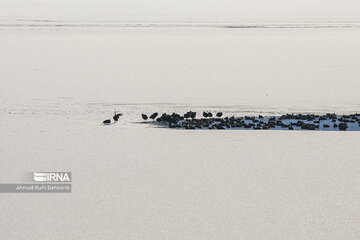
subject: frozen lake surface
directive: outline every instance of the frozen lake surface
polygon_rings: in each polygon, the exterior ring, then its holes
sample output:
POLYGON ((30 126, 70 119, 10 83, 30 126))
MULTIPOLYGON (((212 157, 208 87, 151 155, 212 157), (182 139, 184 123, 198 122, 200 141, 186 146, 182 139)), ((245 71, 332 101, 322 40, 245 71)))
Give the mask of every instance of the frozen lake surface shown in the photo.
POLYGON ((17 182, 25 172, 44 171, 71 171, 73 178, 72 194, 1 194, 0 236, 7 239, 247 239, 359 239, 360 205, 359 181, 360 161, 359 132, 301 131, 173 131, 142 123, 141 114, 154 112, 221 111, 228 116, 262 115, 277 116, 288 113, 345 114, 360 112, 360 29, 356 26, 321 27, 269 28, 241 28, 172 26, 116 26, 57 26, 53 23, 21 21, 26 26, 14 26, 20 22, 7 17, 0 27, 0 137, 0 182, 17 182), (101 121, 112 116, 114 110, 125 113, 119 122, 111 126, 103 126, 101 121))

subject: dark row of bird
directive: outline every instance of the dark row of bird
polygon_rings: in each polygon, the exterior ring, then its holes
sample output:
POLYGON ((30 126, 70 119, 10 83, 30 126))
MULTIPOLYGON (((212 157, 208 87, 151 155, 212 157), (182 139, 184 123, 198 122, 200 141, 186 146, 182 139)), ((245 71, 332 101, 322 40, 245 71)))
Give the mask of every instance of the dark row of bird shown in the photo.
MULTIPOLYGON (((237 117, 233 116, 229 117, 222 117, 224 113, 220 112, 216 113, 215 118, 211 112, 203 112, 202 118, 196 118, 196 112, 190 111, 182 115, 175 113, 170 114, 164 113, 160 116, 156 113, 151 114, 149 118, 156 121, 158 123, 170 128, 189 129, 229 129, 233 128, 242 129, 261 129, 265 130, 270 129, 306 130, 360 130, 360 114, 338 115, 334 113, 328 113, 323 115, 311 114, 287 114, 279 116, 251 116, 237 117)), ((148 120, 148 116, 146 114, 142 114, 143 120, 148 120)))
MULTIPOLYGON (((188 118, 195 119, 196 115, 196 112, 189 111, 182 116, 178 114, 174 113, 171 116, 179 118, 179 120, 190 119, 188 118)), ((210 112, 203 112, 203 117, 208 118, 212 118, 213 116, 214 115, 210 112)), ((152 114, 151 114, 149 118, 151 119, 155 119, 158 115, 158 113, 156 112, 152 114)), ((223 114, 222 112, 218 112, 217 114, 216 112, 216 117, 220 118, 223 114)), ((146 114, 142 114, 142 118, 145 120, 148 120, 148 116, 146 114)), ((165 113, 160 117, 165 117, 168 115, 165 113)))

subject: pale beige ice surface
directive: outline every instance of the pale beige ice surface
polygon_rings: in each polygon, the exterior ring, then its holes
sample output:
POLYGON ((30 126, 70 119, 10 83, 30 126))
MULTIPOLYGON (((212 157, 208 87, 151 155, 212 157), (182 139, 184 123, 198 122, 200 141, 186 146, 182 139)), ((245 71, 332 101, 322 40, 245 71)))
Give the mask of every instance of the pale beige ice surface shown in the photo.
POLYGON ((277 114, 289 111, 326 112, 359 112, 360 32, 356 29, 216 29, 148 28, 126 29, 0 30, 0 93, 1 101, 0 182, 16 182, 25 172, 42 171, 71 171, 73 175, 73 192, 69 194, 0 194, 0 239, 234 239, 360 239, 360 190, 359 132, 215 131, 183 131, 155 128, 138 123, 142 112, 150 113, 154 111, 218 110, 239 115, 264 113, 277 114), (124 111, 124 116, 118 124, 104 127, 100 123, 115 110, 124 111))
POLYGON ((8 100, 21 100, 59 98, 69 97, 87 101, 119 103, 181 103, 217 105, 242 104, 267 106, 301 107, 305 104, 311 107, 315 107, 340 105, 345 107, 349 104, 359 104, 359 95, 360 83, 358 79, 360 71, 360 28, 310 29, 240 29, 206 28, 123 28, 103 29, 73 28, 22 30, 5 28, 0 31, 1 66, 0 81, 3 86, 0 90, 1 98, 8 100))
POLYGON ((127 128, 105 127, 84 121, 57 121, 27 124, 18 120, 6 121, 7 130, 2 130, 2 136, 6 136, 6 140, 1 142, 1 179, 10 181, 9 176, 16 180, 25 172, 37 170, 70 170, 73 174, 73 193, 67 194, 1 194, 1 238, 6 239, 36 239, 41 238, 64 239, 284 239, 357 239, 359 235, 360 210, 359 177, 360 165, 359 158, 359 132, 224 131, 186 131, 146 128, 127 128))

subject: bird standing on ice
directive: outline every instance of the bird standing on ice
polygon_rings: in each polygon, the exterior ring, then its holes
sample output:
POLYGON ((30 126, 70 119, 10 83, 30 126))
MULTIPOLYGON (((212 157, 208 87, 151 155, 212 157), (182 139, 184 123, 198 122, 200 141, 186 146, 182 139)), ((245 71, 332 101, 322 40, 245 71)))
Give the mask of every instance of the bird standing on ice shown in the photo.
POLYGON ((116 110, 114 113, 113 119, 116 123, 121 115, 122 117, 122 113, 116 113, 116 110))
POLYGON ((120 116, 124 115, 121 113, 117 113, 115 110, 113 118, 114 122, 112 124, 111 121, 112 120, 108 119, 104 120, 103 123, 105 125, 109 125, 114 124, 119 120, 120 116))

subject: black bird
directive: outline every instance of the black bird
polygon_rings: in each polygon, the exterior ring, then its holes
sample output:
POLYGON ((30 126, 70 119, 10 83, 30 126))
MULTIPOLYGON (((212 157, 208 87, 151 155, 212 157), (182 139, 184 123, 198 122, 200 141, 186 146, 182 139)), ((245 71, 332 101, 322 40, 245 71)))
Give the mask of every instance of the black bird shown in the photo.
POLYGON ((190 118, 191 112, 190 110, 189 112, 185 113, 184 116, 185 119, 190 118))
POLYGON ((119 117, 122 116, 122 113, 118 113, 114 112, 113 120, 116 121, 114 122, 118 121, 119 117))
POLYGON ((210 112, 208 112, 208 116, 209 118, 213 117, 213 114, 210 112))
POLYGON ((150 119, 155 119, 158 115, 158 113, 157 112, 153 113, 150 117, 150 119))
POLYGON ((196 112, 191 112, 190 115, 190 116, 193 120, 196 116, 196 112))
POLYGON ((338 125, 339 129, 339 130, 346 131, 346 130, 348 127, 349 126, 345 123, 341 123, 338 125))
POLYGON ((206 112, 203 112, 203 116, 206 118, 210 115, 206 112))
POLYGON ((220 118, 223 114, 222 112, 219 112, 215 115, 220 118))
POLYGON ((104 124, 110 124, 111 123, 110 119, 106 119, 108 120, 104 120, 103 123, 104 124))
POLYGON ((146 114, 142 114, 142 118, 145 120, 149 119, 148 118, 146 114))

